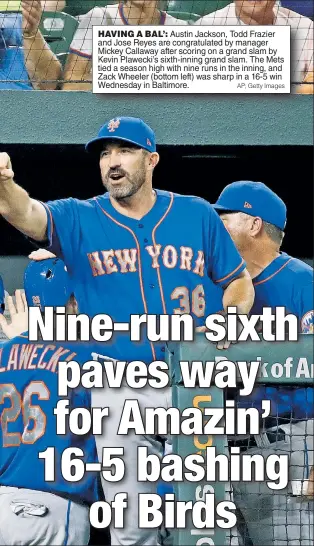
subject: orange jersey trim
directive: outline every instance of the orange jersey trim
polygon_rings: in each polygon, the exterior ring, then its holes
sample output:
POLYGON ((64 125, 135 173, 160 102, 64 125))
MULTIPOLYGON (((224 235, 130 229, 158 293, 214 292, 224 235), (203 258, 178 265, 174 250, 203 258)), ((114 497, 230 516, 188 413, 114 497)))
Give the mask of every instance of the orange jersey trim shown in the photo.
MULTIPOLYGON (((170 202, 168 207, 165 213, 164 214, 155 226, 152 231, 152 238, 154 246, 156 247, 155 233, 158 227, 159 227, 170 211, 172 207, 174 199, 174 196, 172 192, 170 192, 170 202)), ((158 266, 157 271, 158 282, 160 291, 160 292, 162 303, 163 310, 164 314, 167 314, 165 302, 163 289, 161 277, 160 273, 160 269, 158 266)))
POLYGON ((253 282, 254 286, 256 286, 262 284, 266 282, 272 278, 279 273, 282 269, 286 267, 293 258, 292 256, 288 261, 284 264, 276 271, 268 277, 267 278, 262 280, 255 283, 254 284, 254 279, 253 282))

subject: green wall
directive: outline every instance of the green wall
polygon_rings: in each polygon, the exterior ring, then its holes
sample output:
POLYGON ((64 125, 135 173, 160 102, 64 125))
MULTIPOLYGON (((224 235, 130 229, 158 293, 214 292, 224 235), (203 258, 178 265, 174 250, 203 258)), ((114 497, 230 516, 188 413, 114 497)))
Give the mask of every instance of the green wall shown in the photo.
POLYGON ((311 145, 313 141, 313 97, 302 95, 131 95, 94 95, 88 92, 36 91, 1 91, 0 96, 1 113, 0 144, 11 143, 83 144, 97 132, 100 126, 108 119, 121 115, 130 115, 144 118, 156 131, 158 143, 169 145, 311 145))

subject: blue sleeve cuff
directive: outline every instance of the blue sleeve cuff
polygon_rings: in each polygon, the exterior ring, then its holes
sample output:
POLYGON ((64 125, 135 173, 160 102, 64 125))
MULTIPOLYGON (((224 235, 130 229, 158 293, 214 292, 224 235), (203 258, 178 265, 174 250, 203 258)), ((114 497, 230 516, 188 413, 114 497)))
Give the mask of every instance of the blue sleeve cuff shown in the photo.
POLYGON ((45 207, 47 215, 47 239, 44 243, 44 245, 39 246, 48 250, 63 260, 63 256, 60 243, 55 228, 53 218, 51 211, 49 207, 46 203, 41 202, 44 207, 45 207))

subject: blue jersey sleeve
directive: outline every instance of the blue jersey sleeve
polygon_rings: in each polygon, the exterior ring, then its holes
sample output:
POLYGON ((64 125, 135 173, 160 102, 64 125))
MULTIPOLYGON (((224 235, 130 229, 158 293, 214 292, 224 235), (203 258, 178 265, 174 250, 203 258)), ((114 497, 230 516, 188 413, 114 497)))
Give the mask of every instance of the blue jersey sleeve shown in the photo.
POLYGON ((209 237, 208 252, 209 270, 208 272, 214 283, 223 286, 227 284, 232 280, 238 277, 241 272, 245 269, 246 265, 237 250, 228 232, 219 216, 214 209, 210 205, 209 210, 210 214, 209 221, 209 237))
POLYGON ((223 291, 222 287, 214 283, 209 280, 209 285, 207 290, 206 299, 206 315, 220 313, 224 311, 223 300, 223 291))
POLYGON ((299 293, 299 301, 297 302, 298 316, 301 317, 301 325, 300 323, 301 332, 307 334, 314 334, 314 286, 313 282, 304 285, 299 293))
POLYGON ((74 259, 78 252, 80 232, 80 227, 76 200, 72 198, 59 200, 43 203, 47 213, 47 237, 49 242, 47 248, 63 260, 71 271, 73 269, 74 259))

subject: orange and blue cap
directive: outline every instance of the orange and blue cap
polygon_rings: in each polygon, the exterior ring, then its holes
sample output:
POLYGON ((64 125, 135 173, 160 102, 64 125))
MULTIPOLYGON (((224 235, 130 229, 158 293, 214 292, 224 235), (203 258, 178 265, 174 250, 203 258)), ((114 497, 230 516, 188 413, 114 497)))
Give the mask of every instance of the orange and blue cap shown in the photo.
POLYGON ((237 181, 226 186, 220 195, 213 207, 217 212, 242 212, 255 217, 259 217, 264 221, 274 225, 283 231, 285 227, 287 211, 286 206, 280 197, 262 182, 244 181, 237 181))
POLYGON ((142 119, 130 117, 118 117, 112 119, 104 124, 100 129, 96 138, 92 139, 86 144, 85 149, 90 153, 99 154, 103 148, 104 141, 109 140, 118 140, 127 142, 151 152, 156 152, 156 139, 153 131, 142 119))

